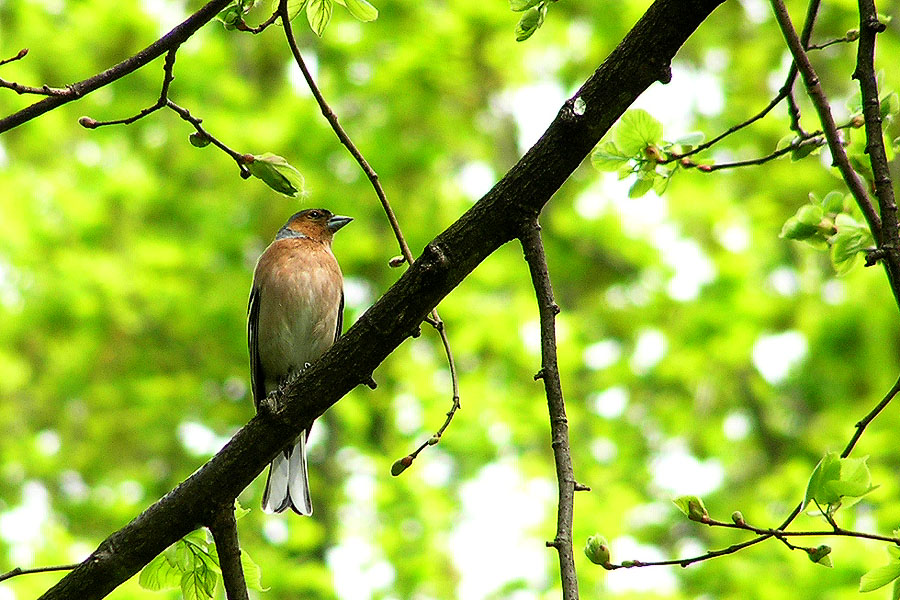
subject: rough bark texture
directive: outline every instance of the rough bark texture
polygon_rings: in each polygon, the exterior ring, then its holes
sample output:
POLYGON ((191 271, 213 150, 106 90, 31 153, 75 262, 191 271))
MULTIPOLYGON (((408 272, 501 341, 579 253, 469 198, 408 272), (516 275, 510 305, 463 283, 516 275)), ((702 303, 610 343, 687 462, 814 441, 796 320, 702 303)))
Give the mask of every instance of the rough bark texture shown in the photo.
POLYGON ((631 103, 655 80, 669 81, 669 65, 677 50, 722 0, 657 0, 621 43, 562 109, 543 136, 491 191, 427 246, 419 259, 409 269, 324 356, 287 387, 285 404, 277 412, 261 410, 217 455, 184 482, 106 540, 82 564, 44 594, 43 599, 101 599, 134 574, 168 546, 213 517, 212 512, 232 500, 249 485, 287 441, 357 385, 368 381, 374 369, 418 328, 425 316, 486 257, 517 235, 523 224, 532 222, 552 196, 631 103), (584 100, 584 114, 576 115, 572 107, 577 96, 584 100))

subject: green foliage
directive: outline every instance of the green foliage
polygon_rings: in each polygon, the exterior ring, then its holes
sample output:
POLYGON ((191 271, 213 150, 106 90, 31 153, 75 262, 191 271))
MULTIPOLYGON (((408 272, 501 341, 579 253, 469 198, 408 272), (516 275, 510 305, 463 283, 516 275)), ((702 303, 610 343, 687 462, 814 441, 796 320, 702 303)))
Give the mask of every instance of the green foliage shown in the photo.
POLYGON ((588 537, 585 546, 584 553, 592 563, 606 567, 610 567, 610 561, 611 557, 608 542, 602 535, 597 534, 588 537))
MULTIPOLYGON (((891 598, 896 600, 900 595, 896 581, 900 578, 900 547, 894 546, 888 546, 887 550, 890 557, 888 564, 873 569, 864 574, 860 581, 859 592, 869 592, 880 588, 892 582, 895 582, 891 598)), ((900 531, 895 531, 894 536, 900 536, 900 531)))
POLYGON ((297 197, 304 191, 304 180, 302 174, 283 157, 269 153, 263 155, 248 157, 245 161, 248 169, 252 175, 260 179, 275 191, 290 197, 297 197))
POLYGON ((547 12, 548 2, 542 1, 527 8, 521 17, 515 29, 516 41, 520 42, 528 39, 542 26, 547 12))
POLYGON ((709 519, 709 514, 702 499, 696 496, 689 495, 675 498, 673 502, 690 520, 702 522, 709 519))
POLYGON ((831 262, 838 275, 846 275, 858 262, 861 254, 874 248, 874 241, 867 226, 857 221, 853 214, 852 197, 833 190, 820 201, 813 193, 809 194, 810 202, 800 207, 795 214, 784 223, 780 237, 804 242, 818 249, 830 249, 831 262))
POLYGON ((868 456, 860 459, 852 458, 841 458, 837 452, 829 452, 823 457, 814 470, 810 478, 802 506, 804 509, 812 501, 818 506, 827 506, 826 514, 833 515, 836 510, 849 499, 849 504, 853 504, 877 487, 872 485, 870 472, 867 464, 868 456))
POLYGON ((607 136, 611 140, 601 141, 591 155, 592 164, 597 170, 617 172, 621 180, 633 175, 637 177, 629 191, 629 197, 638 198, 652 190, 660 194, 664 193, 672 177, 679 168, 697 166, 690 160, 675 160, 668 157, 670 153, 680 154, 688 152, 703 140, 703 134, 698 132, 686 135, 675 142, 668 142, 663 139, 663 125, 644 109, 633 109, 627 111, 607 136))

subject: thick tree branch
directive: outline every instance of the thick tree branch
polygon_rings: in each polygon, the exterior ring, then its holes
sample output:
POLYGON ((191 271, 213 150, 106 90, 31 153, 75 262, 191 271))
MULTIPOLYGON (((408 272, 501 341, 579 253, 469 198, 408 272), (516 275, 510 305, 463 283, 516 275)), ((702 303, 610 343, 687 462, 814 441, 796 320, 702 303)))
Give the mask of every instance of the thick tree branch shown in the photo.
POLYGON ((277 411, 262 411, 250 420, 213 459, 127 525, 107 538, 82 564, 44 594, 43 598, 91 600, 104 597, 175 541, 207 521, 215 509, 237 497, 294 435, 358 384, 368 381, 374 369, 418 328, 425 316, 486 257, 517 235, 523 224, 532 223, 544 206, 617 119, 652 82, 669 78, 669 63, 683 43, 723 0, 657 0, 572 99, 568 100, 542 137, 491 191, 427 246, 420 257, 329 351, 282 392, 285 402, 277 411), (573 111, 576 98, 582 98, 584 111, 573 111))
POLYGON ((218 556, 224 584, 227 600, 249 600, 248 593, 241 562, 241 553, 233 504, 226 504, 215 512, 208 526, 212 534, 218 556))
POLYGON ((87 94, 129 74, 142 67, 165 53, 178 47, 201 27, 216 16, 223 8, 229 4, 230 0, 212 0, 164 36, 141 51, 112 67, 87 79, 65 86, 71 93, 46 98, 0 120, 0 133, 2 133, 87 94))
POLYGON ((525 258, 528 264, 538 304, 540 321, 542 366, 535 379, 541 379, 544 384, 550 419, 551 439, 558 484, 558 501, 557 532, 554 540, 547 545, 556 548, 559 558, 563 600, 578 600, 578 585, 574 559, 572 532, 573 525, 575 480, 569 445, 568 425, 557 360, 555 319, 560 310, 554 300, 548 267, 540 232, 540 226, 536 220, 524 227, 520 236, 525 258))

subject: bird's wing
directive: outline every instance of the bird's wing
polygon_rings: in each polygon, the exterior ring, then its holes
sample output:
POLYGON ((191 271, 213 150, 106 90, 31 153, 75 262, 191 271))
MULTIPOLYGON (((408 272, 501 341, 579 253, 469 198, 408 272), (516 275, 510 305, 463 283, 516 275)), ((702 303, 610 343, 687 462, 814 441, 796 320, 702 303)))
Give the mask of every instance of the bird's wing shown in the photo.
POLYGON ((258 337, 260 302, 260 289, 254 285, 251 291, 248 308, 248 342, 250 358, 251 376, 251 388, 255 404, 258 409, 260 403, 265 397, 264 381, 265 381, 259 354, 259 342, 258 337))
POLYGON ((341 296, 339 306, 336 328, 334 339, 336 342, 342 333, 343 318, 344 302, 344 293, 342 289, 341 296))

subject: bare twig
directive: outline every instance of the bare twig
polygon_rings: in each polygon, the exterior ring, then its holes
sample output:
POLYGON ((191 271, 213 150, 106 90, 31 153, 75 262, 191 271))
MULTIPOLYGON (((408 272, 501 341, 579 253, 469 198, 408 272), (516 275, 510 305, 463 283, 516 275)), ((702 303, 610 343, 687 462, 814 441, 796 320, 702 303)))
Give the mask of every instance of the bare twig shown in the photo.
POLYGON ((7 580, 20 575, 60 571, 69 571, 74 569, 79 566, 79 562, 75 564, 41 567, 26 569, 17 567, 5 573, 0 574, 0 582, 7 580))
POLYGON ((856 431, 847 445, 841 454, 842 459, 848 457, 867 427, 900 391, 900 377, 893 386, 876 406, 861 420, 855 424, 856 431))
MULTIPOLYGON (((286 0, 280 0, 277 14, 281 17, 287 41, 293 56, 305 79, 321 111, 340 141, 348 150, 368 178, 382 206, 400 248, 404 260, 410 265, 414 263, 414 258, 406 241, 395 214, 380 182, 379 177, 339 123, 339 119, 325 99, 307 67, 302 57, 291 26, 286 0)), ((438 331, 447 357, 453 389, 452 406, 442 427, 426 442, 404 460, 412 461, 426 446, 435 444, 449 425, 460 406, 458 376, 445 325, 435 307, 426 321, 438 331)))
POLYGON ((711 172, 724 169, 758 165, 763 164, 804 147, 813 146, 821 146, 825 144, 825 140, 820 137, 810 137, 805 139, 796 139, 789 145, 775 151, 768 155, 754 159, 750 159, 728 163, 723 163, 707 165, 701 165, 697 168, 703 172, 711 172))
POLYGON ((202 125, 202 119, 192 116, 188 109, 182 107, 167 99, 166 106, 178 114, 183 119, 193 125, 199 135, 220 149, 231 157, 237 164, 241 173, 241 177, 246 179, 251 175, 246 165, 250 160, 244 155, 230 148, 208 132, 202 125))
POLYGON ((859 31, 855 30, 851 30, 845 36, 827 41, 820 44, 811 44, 806 47, 807 50, 821 50, 836 44, 843 43, 849 43, 857 41, 859 38, 859 31))
POLYGON ((254 27, 250 26, 241 18, 235 22, 235 27, 237 30, 256 34, 260 33, 278 20, 279 16, 277 8, 270 17, 259 25, 254 27))
POLYGON ((33 119, 64 104, 80 98, 125 76, 144 66, 168 51, 179 46, 205 24, 213 19, 231 0, 212 0, 164 36, 136 54, 105 70, 89 78, 70 85, 65 88, 72 90, 70 94, 52 96, 35 103, 0 120, 0 134, 33 119))
POLYGON ((543 381, 550 415, 551 437, 558 483, 558 507, 557 530, 555 539, 546 545, 556 548, 559 558, 563 600, 574 600, 579 597, 572 542, 572 528, 574 504, 575 479, 570 452, 567 420, 557 361, 555 319, 560 310, 554 300, 550 278, 538 222, 536 220, 524 225, 520 234, 520 239, 529 268, 538 303, 540 319, 542 366, 535 378, 543 381))
POLYGON ((242 568, 241 554, 233 505, 225 505, 214 513, 208 525, 213 537, 219 559, 227 600, 249 600, 247 588, 242 568))
POLYGON ((14 56, 10 58, 0 60, 0 66, 19 60, 23 58, 28 54, 29 50, 28 48, 23 48, 14 56))

